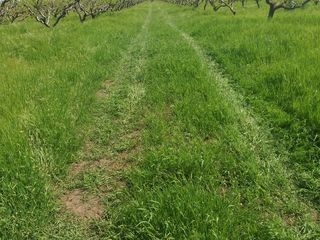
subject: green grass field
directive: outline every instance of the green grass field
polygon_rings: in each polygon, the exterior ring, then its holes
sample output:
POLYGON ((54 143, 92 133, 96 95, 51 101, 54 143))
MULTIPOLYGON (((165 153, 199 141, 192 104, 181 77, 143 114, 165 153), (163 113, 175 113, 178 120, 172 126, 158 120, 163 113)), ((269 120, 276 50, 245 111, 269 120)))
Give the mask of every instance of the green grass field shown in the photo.
POLYGON ((272 21, 266 20, 267 6, 257 9, 253 3, 242 9, 239 4, 237 16, 232 16, 226 9, 218 12, 178 6, 156 1, 144 3, 118 13, 107 14, 79 25, 75 16, 68 17, 55 29, 49 30, 32 21, 0 26, 1 44, 0 103, 0 239, 267 239, 320 239, 320 96, 319 69, 320 63, 320 8, 312 5, 306 8, 293 11, 278 11, 272 21))

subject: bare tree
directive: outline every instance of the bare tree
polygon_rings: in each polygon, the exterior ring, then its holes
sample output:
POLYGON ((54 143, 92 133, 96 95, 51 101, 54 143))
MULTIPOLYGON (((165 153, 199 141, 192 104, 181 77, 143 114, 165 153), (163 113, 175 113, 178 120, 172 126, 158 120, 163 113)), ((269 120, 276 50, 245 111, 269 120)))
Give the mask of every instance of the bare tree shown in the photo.
MULTIPOLYGON (((119 0, 114 4, 113 5, 112 11, 117 11, 127 8, 131 7, 140 3, 144 1, 145 0, 119 0)), ((195 1, 193 0, 180 0, 182 3, 182 1, 184 2, 195 1)))
POLYGON ((76 3, 75 8, 75 10, 78 15, 81 22, 84 22, 87 18, 89 16, 93 19, 99 15, 108 11, 112 9, 113 5, 111 2, 107 2, 102 0, 80 0, 76 3))
MULTIPOLYGON (((213 4, 215 5, 213 7, 214 11, 218 11, 220 8, 224 8, 224 7, 228 8, 233 15, 237 14, 236 13, 236 9, 235 11, 234 5, 235 1, 233 0, 219 0, 217 4, 213 4)), ((215 3, 214 0, 213 2, 215 3)))
POLYGON ((0 3, 0 22, 1 22, 5 21, 5 17, 7 13, 7 8, 11 0, 2 0, 0 3))
POLYGON ((49 28, 51 27, 55 27, 71 10, 73 10, 76 4, 79 0, 71 0, 68 2, 67 0, 63 1, 63 0, 59 1, 51 0, 27 0, 24 4, 25 7, 33 18, 40 23, 49 28))
POLYGON ((6 19, 11 23, 12 23, 18 19, 23 20, 28 17, 28 14, 26 10, 23 5, 22 5, 20 0, 11 0, 7 6, 7 10, 6 19))
POLYGON ((75 8, 75 10, 78 15, 81 22, 84 22, 89 16, 93 19, 97 17, 99 15, 106 12, 111 11, 119 11, 125 8, 127 8, 135 5, 144 1, 145 0, 119 0, 115 2, 110 0, 106 1, 107 0, 80 0, 76 3, 75 8))
POLYGON ((225 7, 229 9, 234 16, 236 13, 236 11, 234 7, 235 0, 218 0, 217 2, 214 0, 205 0, 204 9, 205 10, 208 4, 209 3, 212 7, 214 11, 218 11, 220 9, 225 7))
MULTIPOLYGON (((13 22, 18 19, 22 20, 29 16, 36 20, 36 21, 49 28, 57 26, 60 21, 72 11, 75 11, 78 15, 82 23, 89 17, 94 18, 103 13, 110 11, 118 11, 135 5, 146 0, 0 0, 0 23, 7 22, 13 22)), ((187 0, 192 1, 194 0, 187 0)))
POLYGON ((269 6, 269 10, 268 17, 269 19, 273 18, 274 15, 277 10, 280 9, 293 10, 295 9, 304 7, 305 5, 311 1, 312 0, 305 0, 302 2, 298 2, 294 0, 283 0, 279 2, 279 1, 270 0, 266 0, 266 2, 269 6))

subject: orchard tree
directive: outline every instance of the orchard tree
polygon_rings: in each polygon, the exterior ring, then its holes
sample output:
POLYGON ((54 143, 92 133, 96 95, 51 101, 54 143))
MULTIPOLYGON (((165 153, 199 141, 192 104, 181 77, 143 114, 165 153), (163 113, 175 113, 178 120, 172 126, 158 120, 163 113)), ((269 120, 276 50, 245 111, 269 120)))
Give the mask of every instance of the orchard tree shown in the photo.
POLYGON ((24 5, 28 12, 31 17, 32 17, 38 22, 49 28, 51 27, 55 27, 70 11, 72 11, 79 0, 62 0, 58 1, 54 0, 24 0, 24 5))
MULTIPOLYGON (((114 11, 115 10, 122 10, 122 9, 131 7, 140 3, 144 2, 146 0, 118 0, 115 5, 114 11)), ((195 1, 193 0, 189 0, 190 2, 195 1)))
POLYGON ((279 1, 275 0, 266 0, 266 2, 269 6, 269 10, 268 17, 269 19, 273 18, 274 15, 277 10, 280 9, 293 10, 295 9, 304 7, 305 5, 311 1, 312 0, 305 0, 301 2, 294 0, 283 0, 279 1))
POLYGON ((9 5, 11 0, 3 0, 1 1, 0 2, 0 22, 4 22, 5 20, 5 18, 7 14, 8 9, 8 5, 9 5))
POLYGON ((214 11, 218 11, 221 8, 228 8, 233 15, 237 14, 236 13, 236 11, 234 7, 235 0, 219 0, 217 3, 213 0, 214 5, 213 6, 214 11))
MULTIPOLYGON (((200 6, 204 1, 204 11, 208 5, 209 4, 211 5, 214 11, 217 11, 222 8, 228 8, 233 15, 237 14, 236 13, 235 5, 236 1, 239 1, 243 7, 245 4, 246 0, 164 0, 164 1, 176 4, 183 5, 192 5, 196 7, 200 6)), ((269 19, 273 18, 273 17, 275 13, 278 9, 293 10, 298 8, 302 8, 307 4, 312 1, 316 4, 319 4, 320 0, 266 0, 266 2, 269 6, 269 10, 268 17, 269 19)), ((260 8, 260 0, 254 0, 258 8, 260 8)))
POLYGON ((101 0, 79 0, 75 5, 75 10, 78 15, 81 22, 84 22, 89 16, 93 19, 97 17, 99 15, 106 12, 111 11, 118 11, 135 5, 139 3, 143 2, 143 0, 119 0, 115 2, 110 0, 109 1, 101 0))
POLYGON ((205 10, 208 4, 209 3, 212 7, 214 11, 217 11, 222 8, 226 8, 225 7, 229 9, 234 16, 236 13, 236 11, 234 7, 235 0, 217 0, 219 1, 211 0, 205 0, 204 9, 205 10))
POLYGON ((114 5, 110 3, 112 2, 108 2, 101 0, 79 0, 75 5, 75 10, 78 15, 81 22, 84 22, 87 18, 89 16, 93 19, 99 15, 106 12, 112 8, 113 6, 114 5))
MULTIPOLYGON (((103 13, 110 11, 118 11, 135 5, 146 0, 0 0, 0 23, 7 22, 13 22, 18 19, 24 20, 23 19, 30 16, 38 22, 49 28, 57 26, 60 21, 72 11, 77 13, 82 23, 89 17, 94 18, 103 13)), ((185 0, 178 0, 183 2, 185 0)), ((192 1, 194 0, 187 0, 192 1)))
POLYGON ((18 19, 23 20, 28 17, 28 14, 26 8, 25 8, 20 0, 9 0, 6 4, 4 19, 4 21, 12 23, 18 19))

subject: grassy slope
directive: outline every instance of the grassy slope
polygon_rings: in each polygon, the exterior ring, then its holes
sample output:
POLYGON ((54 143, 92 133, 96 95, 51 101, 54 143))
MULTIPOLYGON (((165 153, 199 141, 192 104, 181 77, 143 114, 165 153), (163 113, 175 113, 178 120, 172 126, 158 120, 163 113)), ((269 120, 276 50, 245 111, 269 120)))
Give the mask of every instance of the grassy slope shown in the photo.
POLYGON ((130 41, 137 33, 143 21, 144 15, 138 10, 128 10, 109 16, 105 16, 96 21, 90 21, 82 25, 78 23, 77 19, 71 19, 64 22, 57 29, 50 31, 35 23, 19 24, 0 27, 1 37, 0 61, 3 69, 0 74, 0 111, 1 115, 0 124, 0 216, 0 239, 38 238, 44 228, 52 219, 52 213, 54 209, 54 202, 49 185, 59 174, 64 172, 82 141, 80 130, 87 119, 89 110, 92 105, 95 93, 100 87, 101 82, 105 80, 112 74, 123 51, 127 48, 130 41))
MULTIPOLYGON (((67 238, 185 239, 317 239, 319 235, 319 224, 315 216, 316 210, 302 199, 287 170, 287 152, 281 147, 274 147, 277 143, 267 126, 270 121, 285 116, 294 123, 301 124, 289 110, 285 115, 278 107, 280 103, 266 101, 265 95, 258 91, 253 92, 246 86, 257 82, 242 84, 245 74, 236 72, 238 62, 246 59, 247 53, 239 58, 221 49, 234 46, 231 36, 247 47, 247 34, 231 35, 240 27, 247 29, 247 23, 256 24, 265 21, 262 12, 257 15, 252 11, 244 20, 234 19, 229 16, 219 16, 161 3, 141 5, 118 16, 104 17, 80 27, 70 20, 55 31, 43 34, 43 29, 32 26, 34 34, 26 33, 29 37, 18 42, 20 31, 26 31, 26 25, 2 28, 6 38, 2 62, 13 63, 0 77, 6 79, 6 86, 1 86, 3 95, 1 110, 5 116, 1 121, 1 171, 1 202, 3 238, 21 235, 37 237, 39 229, 48 223, 50 212, 54 210, 53 202, 46 188, 52 177, 65 170, 79 144, 79 127, 83 126, 91 105, 96 107, 89 137, 97 146, 93 160, 130 147, 122 133, 142 122, 144 127, 142 145, 138 148, 144 159, 127 177, 129 189, 113 199, 106 199, 110 204, 104 219, 90 223, 90 233, 82 235, 72 228, 67 238), (259 115, 253 114, 242 96, 233 90, 228 82, 208 60, 205 53, 215 56, 253 104, 259 115), (104 102, 92 103, 95 93, 106 76, 116 78, 114 88, 104 102), (144 27, 141 37, 130 41, 140 30, 150 8, 152 21, 144 27), (118 66, 121 51, 130 43, 132 48, 118 66), (56 43, 52 49, 45 47, 49 41, 56 43), (19 50, 13 57, 12 45, 19 50), (39 48, 39 56, 35 57, 33 50, 39 48), (39 64, 46 66, 42 70, 38 69, 39 64), (75 34, 66 34, 66 28, 75 34), (67 61, 61 62, 61 58, 75 61, 67 61), (81 50, 74 55, 74 49, 81 50), (84 55, 83 61, 77 61, 84 55), (17 212, 16 216, 10 210, 17 212)), ((65 237, 68 219, 56 229, 49 229, 51 236, 65 237)), ((77 185, 97 192, 95 181, 82 181, 77 185)), ((295 141, 296 137, 290 127, 285 133, 295 141)), ((252 31, 269 32, 253 25, 252 31)), ((292 35, 300 36, 299 31, 292 29, 292 35)), ((291 146, 291 141, 286 140, 285 146, 291 146)), ((309 142, 302 139, 303 143, 310 147, 309 142)), ((257 48, 257 54, 265 49, 257 48)), ((283 18, 296 19, 290 15, 283 18)), ((312 198, 317 194, 308 192, 312 198)))

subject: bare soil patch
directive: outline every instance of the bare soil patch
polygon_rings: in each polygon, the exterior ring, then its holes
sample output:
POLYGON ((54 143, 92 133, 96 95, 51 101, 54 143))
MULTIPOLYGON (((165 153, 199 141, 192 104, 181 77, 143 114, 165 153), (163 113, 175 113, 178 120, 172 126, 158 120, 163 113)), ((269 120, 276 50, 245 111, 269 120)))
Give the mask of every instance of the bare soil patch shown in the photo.
POLYGON ((98 97, 102 97, 100 98, 105 97, 108 93, 109 89, 110 89, 114 82, 113 80, 107 80, 105 81, 104 81, 102 85, 102 90, 101 88, 98 92, 97 90, 96 96, 98 97))
POLYGON ((76 189, 66 193, 61 199, 64 210, 65 210, 81 218, 93 219, 97 219, 102 217, 104 212, 104 206, 100 199, 96 196, 90 195, 82 190, 78 189, 76 189))
POLYGON ((88 161, 80 161, 82 162, 73 163, 70 168, 69 173, 69 175, 74 176, 78 174, 86 169, 89 163, 88 161))

